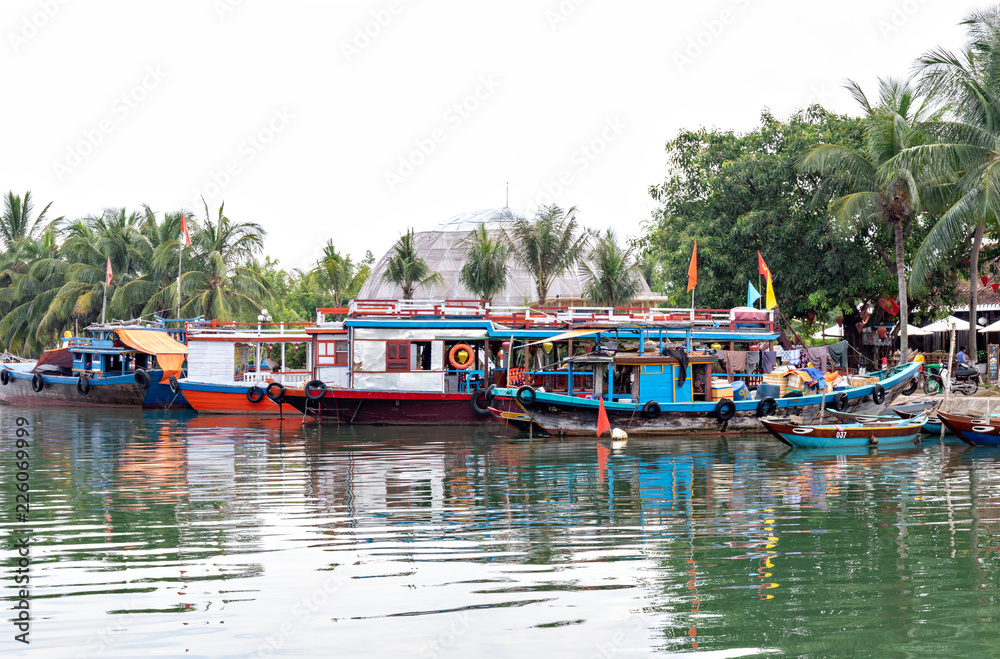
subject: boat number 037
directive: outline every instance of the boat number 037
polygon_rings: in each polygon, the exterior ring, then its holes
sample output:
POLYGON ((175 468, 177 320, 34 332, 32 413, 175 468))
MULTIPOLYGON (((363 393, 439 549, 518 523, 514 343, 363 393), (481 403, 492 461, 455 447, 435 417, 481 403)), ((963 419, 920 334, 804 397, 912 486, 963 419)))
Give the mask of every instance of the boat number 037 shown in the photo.
POLYGON ((839 439, 846 438, 847 434, 846 430, 836 431, 836 438, 839 439))

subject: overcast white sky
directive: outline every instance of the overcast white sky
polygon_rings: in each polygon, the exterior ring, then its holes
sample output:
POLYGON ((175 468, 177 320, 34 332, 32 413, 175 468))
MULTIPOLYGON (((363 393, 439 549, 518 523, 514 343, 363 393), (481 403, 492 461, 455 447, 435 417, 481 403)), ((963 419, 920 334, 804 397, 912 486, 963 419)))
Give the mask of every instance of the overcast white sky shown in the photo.
POLYGON ((935 46, 961 47, 965 33, 957 24, 978 3, 935 0, 841 0, 821 3, 785 0, 510 0, 486 2, 477 0, 5 0, 0 18, 0 64, 5 84, 0 190, 31 191, 39 205, 53 200, 53 213, 74 219, 113 206, 149 205, 158 212, 187 208, 204 215, 198 195, 204 194, 214 212, 223 199, 230 219, 260 222, 268 231, 267 252, 285 267, 309 267, 327 238, 357 259, 369 248, 378 258, 406 228, 429 229, 459 213, 503 206, 509 180, 511 208, 522 211, 550 201, 579 207, 583 224, 597 229, 614 225, 623 236, 638 235, 653 206, 646 190, 668 172, 662 145, 682 129, 703 126, 740 130, 753 128, 765 106, 782 118, 814 101, 840 112, 857 113, 841 82, 852 77, 873 95, 878 76, 907 76, 917 55, 935 46))

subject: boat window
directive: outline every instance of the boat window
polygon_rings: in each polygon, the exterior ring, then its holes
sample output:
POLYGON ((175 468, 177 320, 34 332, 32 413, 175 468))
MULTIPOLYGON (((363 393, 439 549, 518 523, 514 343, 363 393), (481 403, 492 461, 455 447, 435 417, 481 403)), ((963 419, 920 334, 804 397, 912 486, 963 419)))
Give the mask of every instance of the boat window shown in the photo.
POLYGON ((335 365, 342 366, 348 366, 349 345, 348 341, 344 340, 335 342, 335 365))
POLYGON ((388 341, 386 344, 386 371, 410 371, 409 342, 405 341, 388 341))
POLYGON ((431 370, 431 342, 411 342, 414 353, 413 370, 427 371, 431 370))

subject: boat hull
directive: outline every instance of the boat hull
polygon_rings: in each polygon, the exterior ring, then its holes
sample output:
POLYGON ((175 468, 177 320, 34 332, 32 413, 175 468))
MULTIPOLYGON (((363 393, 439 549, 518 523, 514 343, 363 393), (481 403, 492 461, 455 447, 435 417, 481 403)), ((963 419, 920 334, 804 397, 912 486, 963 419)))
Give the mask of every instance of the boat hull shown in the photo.
POLYGON ((1000 419, 994 418, 971 417, 947 413, 939 411, 938 416, 942 423, 960 439, 973 446, 1000 446, 1000 419))
MULTIPOLYGON (((724 431, 765 432, 758 413, 759 400, 734 401, 736 412, 727 422, 720 421, 715 412, 717 402, 660 403, 661 413, 655 418, 646 417, 642 411, 643 404, 604 403, 610 426, 624 428, 631 435, 665 435, 701 431, 724 431)), ((530 405, 518 404, 535 423, 553 435, 595 435, 600 401, 580 397, 536 391, 536 401, 530 405)), ((907 386, 917 372, 917 364, 912 364, 900 372, 880 382, 884 390, 884 397, 881 403, 875 403, 872 398, 874 384, 842 391, 847 397, 845 411, 857 414, 877 414, 886 408, 907 386)), ((775 401, 777 408, 771 416, 779 418, 799 417, 801 425, 814 423, 819 417, 824 405, 832 406, 837 392, 804 396, 780 398, 775 401)), ((497 401, 517 402, 515 389, 494 389, 497 401)))
POLYGON ((10 369, 8 385, 0 385, 0 400, 12 404, 26 404, 56 402, 64 406, 95 406, 108 407, 129 406, 152 407, 186 407, 187 403, 182 394, 174 394, 167 385, 159 383, 163 372, 158 370, 148 371, 153 383, 147 390, 137 384, 132 374, 91 379, 89 392, 85 395, 80 393, 77 388, 78 377, 74 376, 43 375, 43 388, 37 393, 32 387, 33 373, 10 369))
POLYGON ((216 383, 194 382, 182 378, 179 382, 181 390, 189 404, 199 413, 216 414, 233 414, 259 416, 279 416, 280 412, 279 407, 266 396, 258 403, 253 403, 247 398, 247 393, 254 385, 250 383, 216 383))
POLYGON ((765 419, 762 423, 772 435, 787 445, 799 448, 829 448, 833 449, 855 447, 893 445, 919 442, 923 423, 894 426, 867 426, 859 424, 839 426, 835 425, 826 425, 816 426, 787 424, 765 419))
POLYGON ((326 392, 325 396, 317 400, 308 400, 302 390, 285 390, 285 402, 298 411, 324 420, 329 419, 343 423, 363 425, 469 425, 496 422, 490 413, 478 414, 472 410, 469 394, 421 392, 369 391, 331 389, 326 392))

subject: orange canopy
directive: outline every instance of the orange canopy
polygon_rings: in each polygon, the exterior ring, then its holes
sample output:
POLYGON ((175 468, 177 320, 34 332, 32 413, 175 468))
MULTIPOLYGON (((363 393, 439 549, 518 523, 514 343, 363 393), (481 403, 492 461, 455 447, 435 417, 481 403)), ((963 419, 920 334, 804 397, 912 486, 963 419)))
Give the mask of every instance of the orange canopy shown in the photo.
POLYGON ((170 376, 181 377, 183 363, 188 350, 186 346, 170 337, 167 333, 153 330, 137 329, 117 329, 116 333, 123 343, 139 351, 156 356, 157 361, 164 372, 160 383, 167 383, 170 376))

